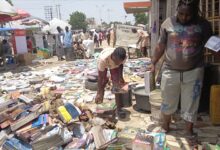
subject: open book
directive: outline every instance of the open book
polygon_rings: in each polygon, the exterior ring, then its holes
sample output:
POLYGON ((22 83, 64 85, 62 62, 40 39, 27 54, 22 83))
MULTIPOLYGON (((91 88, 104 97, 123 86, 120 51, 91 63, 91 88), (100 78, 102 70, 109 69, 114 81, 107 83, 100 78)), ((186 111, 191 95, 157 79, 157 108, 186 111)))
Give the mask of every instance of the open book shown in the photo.
POLYGON ((220 37, 216 36, 211 36, 205 45, 205 47, 211 50, 216 52, 220 51, 220 37))

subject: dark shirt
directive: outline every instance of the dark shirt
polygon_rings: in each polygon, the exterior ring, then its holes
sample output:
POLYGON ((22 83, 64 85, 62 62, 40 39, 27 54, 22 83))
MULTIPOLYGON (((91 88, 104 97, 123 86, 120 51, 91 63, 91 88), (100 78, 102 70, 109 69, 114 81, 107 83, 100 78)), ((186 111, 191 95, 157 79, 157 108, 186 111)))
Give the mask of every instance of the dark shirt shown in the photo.
POLYGON ((211 27, 208 21, 204 19, 200 18, 197 22, 187 25, 183 25, 178 22, 176 16, 172 16, 174 17, 167 18, 163 23, 161 26, 159 41, 158 42, 166 45, 165 56, 165 68, 173 70, 177 70, 184 71, 193 69, 197 67, 203 66, 204 60, 203 62, 204 56, 204 46, 210 36, 211 36, 212 32, 211 27))

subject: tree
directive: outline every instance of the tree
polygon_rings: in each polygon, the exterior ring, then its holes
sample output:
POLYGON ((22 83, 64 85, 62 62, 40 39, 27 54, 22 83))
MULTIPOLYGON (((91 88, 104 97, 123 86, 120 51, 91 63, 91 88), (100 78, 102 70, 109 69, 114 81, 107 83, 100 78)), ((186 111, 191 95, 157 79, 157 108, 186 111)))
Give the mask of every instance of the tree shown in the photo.
POLYGON ((102 22, 102 26, 106 28, 109 28, 110 26, 108 23, 104 22, 102 22))
POLYGON ((74 12, 70 15, 69 24, 72 25, 72 29, 87 29, 88 25, 88 23, 86 21, 86 15, 84 13, 76 11, 77 12, 74 12))
POLYGON ((118 21, 113 21, 112 23, 112 21, 108 24, 112 25, 110 24, 124 24, 122 22, 118 21))
POLYGON ((13 6, 13 4, 11 0, 6 0, 7 2, 13 6))
POLYGON ((123 24, 127 25, 131 25, 133 24, 129 21, 127 21, 123 24))
POLYGON ((149 16, 144 13, 136 13, 135 15, 134 13, 135 20, 135 24, 144 24, 144 25, 148 24, 148 22, 149 18, 148 20, 149 16))

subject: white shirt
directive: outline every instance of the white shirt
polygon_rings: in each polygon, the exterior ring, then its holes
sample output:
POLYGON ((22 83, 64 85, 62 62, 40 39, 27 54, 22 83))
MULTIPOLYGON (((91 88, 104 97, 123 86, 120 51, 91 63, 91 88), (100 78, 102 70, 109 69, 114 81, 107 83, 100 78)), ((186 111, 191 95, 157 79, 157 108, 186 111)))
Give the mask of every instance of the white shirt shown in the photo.
POLYGON ((93 55, 94 51, 94 41, 90 39, 86 39, 88 40, 83 40, 83 44, 82 42, 84 48, 86 49, 87 53, 86 52, 87 57, 89 57, 93 55))

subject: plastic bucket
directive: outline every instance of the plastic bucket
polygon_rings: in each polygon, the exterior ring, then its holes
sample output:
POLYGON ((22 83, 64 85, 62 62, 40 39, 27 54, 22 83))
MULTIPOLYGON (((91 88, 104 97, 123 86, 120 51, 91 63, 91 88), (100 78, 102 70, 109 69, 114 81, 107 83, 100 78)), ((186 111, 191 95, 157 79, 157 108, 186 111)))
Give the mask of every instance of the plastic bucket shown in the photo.
POLYGON ((121 93, 115 94, 115 98, 116 100, 120 100, 121 102, 121 106, 124 107, 128 107, 132 106, 132 96, 131 89, 129 89, 128 92, 124 93, 121 93))
POLYGON ((146 92, 145 89, 145 87, 143 86, 139 87, 134 88, 134 90, 132 91, 135 96, 136 102, 136 104, 137 108, 145 111, 149 111, 151 110, 151 106, 149 102, 149 97, 146 92))
POLYGON ((154 121, 160 123, 161 121, 161 113, 160 109, 162 101, 161 92, 158 88, 157 90, 152 91, 150 94, 150 99, 151 109, 151 113, 152 121, 154 121))

